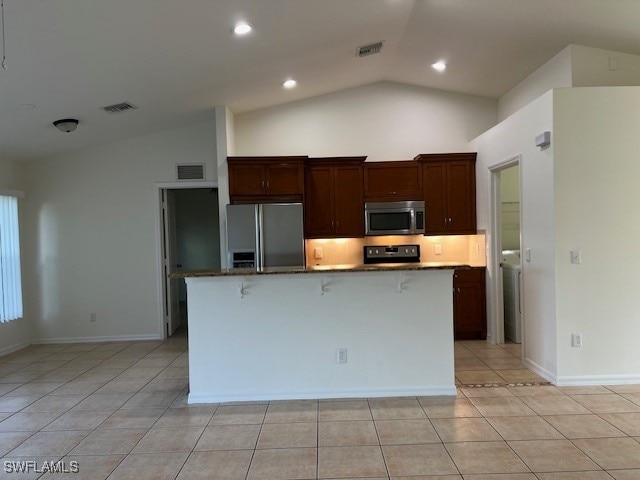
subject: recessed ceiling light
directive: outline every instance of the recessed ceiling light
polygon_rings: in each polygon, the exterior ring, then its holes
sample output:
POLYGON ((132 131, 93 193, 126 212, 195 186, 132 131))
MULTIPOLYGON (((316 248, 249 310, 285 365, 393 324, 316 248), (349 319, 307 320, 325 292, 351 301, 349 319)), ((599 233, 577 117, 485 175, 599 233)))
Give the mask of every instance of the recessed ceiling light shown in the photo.
POLYGON ((297 86, 297 84, 296 80, 291 79, 287 79, 287 80, 283 82, 283 87, 289 89, 291 89, 297 86))
POLYGON ((235 25, 233 29, 233 33, 240 36, 246 35, 252 31, 252 26, 245 22, 240 22, 235 25))
POLYGON ((431 64, 432 68, 440 72, 443 72, 447 67, 446 63, 443 61, 438 61, 438 62, 431 64))
POLYGON ((17 110, 20 111, 27 111, 35 109, 37 107, 33 104, 22 104, 17 106, 17 110))

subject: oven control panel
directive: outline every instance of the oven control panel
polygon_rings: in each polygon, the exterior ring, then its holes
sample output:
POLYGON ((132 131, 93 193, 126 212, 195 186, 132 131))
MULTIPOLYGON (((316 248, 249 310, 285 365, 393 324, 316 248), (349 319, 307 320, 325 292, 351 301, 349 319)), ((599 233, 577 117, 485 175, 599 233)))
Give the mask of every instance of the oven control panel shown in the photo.
POLYGON ((381 246, 364 246, 364 264, 381 263, 411 263, 420 262, 420 245, 403 245, 381 246))

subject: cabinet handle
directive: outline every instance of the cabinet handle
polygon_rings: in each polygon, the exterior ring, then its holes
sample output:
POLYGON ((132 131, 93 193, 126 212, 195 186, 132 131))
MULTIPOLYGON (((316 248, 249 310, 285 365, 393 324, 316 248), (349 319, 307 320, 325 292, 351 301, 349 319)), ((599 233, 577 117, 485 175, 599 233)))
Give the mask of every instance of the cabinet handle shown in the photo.
POLYGON ((336 231, 339 230, 339 221, 336 220, 335 225, 336 231))
POLYGON ((397 195, 397 192, 393 191, 389 193, 392 195, 397 195))
POLYGON ((449 221, 449 225, 451 225, 452 221, 452 219, 450 216, 448 220, 449 221))
POLYGON ((267 188, 271 187, 270 186, 270 182, 268 180, 266 183, 267 188))
POLYGON ((263 179, 261 183, 262 188, 265 188, 265 182, 263 179))

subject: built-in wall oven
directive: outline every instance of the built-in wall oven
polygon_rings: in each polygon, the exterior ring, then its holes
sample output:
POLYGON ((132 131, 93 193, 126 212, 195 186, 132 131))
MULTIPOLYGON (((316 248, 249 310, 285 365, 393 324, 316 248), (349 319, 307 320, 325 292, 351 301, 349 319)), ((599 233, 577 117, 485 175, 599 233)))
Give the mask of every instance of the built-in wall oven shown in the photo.
POLYGON ((423 201, 402 201, 400 202, 369 202, 365 203, 365 227, 367 236, 378 235, 407 235, 424 234, 425 230, 425 207, 423 201))

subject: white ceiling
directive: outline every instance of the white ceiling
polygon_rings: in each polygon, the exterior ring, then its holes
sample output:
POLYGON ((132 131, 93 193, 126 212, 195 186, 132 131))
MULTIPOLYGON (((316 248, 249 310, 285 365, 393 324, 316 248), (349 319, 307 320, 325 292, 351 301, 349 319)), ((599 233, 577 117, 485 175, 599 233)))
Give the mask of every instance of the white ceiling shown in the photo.
POLYGON ((0 70, 0 158, 24 160, 196 123, 212 117, 211 107, 225 104, 238 113, 382 80, 401 82, 497 98, 570 43, 640 54, 640 0, 5 0, 6 40, 8 71, 0 70), (354 57, 357 45, 385 40, 383 54, 361 59, 354 57), (60 134, 50 122, 66 116, 80 119, 80 126, 74 134, 60 134), (103 112, 100 107, 123 101, 132 102, 141 108, 115 116, 103 112), (236 38, 230 29, 237 20, 247 20, 255 29, 248 37, 236 38), (428 66, 441 57, 449 63, 448 71, 440 75, 428 66), (284 90, 280 83, 290 75, 300 82, 295 90, 284 90), (34 111, 17 111, 16 106, 27 103, 38 106, 34 111))

